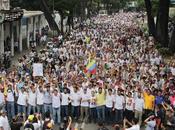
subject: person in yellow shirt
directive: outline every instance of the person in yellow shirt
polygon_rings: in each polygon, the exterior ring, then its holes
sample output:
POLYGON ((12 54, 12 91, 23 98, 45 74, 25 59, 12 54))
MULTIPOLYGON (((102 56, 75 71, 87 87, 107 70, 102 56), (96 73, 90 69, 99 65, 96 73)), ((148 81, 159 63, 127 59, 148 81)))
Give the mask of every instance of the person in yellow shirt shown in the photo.
POLYGON ((106 98, 105 94, 106 94, 104 89, 100 87, 98 90, 98 92, 96 96, 96 103, 97 107, 96 105, 97 114, 97 118, 100 123, 100 121, 104 122, 105 120, 105 99, 106 101, 105 96, 106 98))
POLYGON ((144 107, 145 111, 144 115, 147 116, 148 116, 153 112, 155 104, 155 97, 151 94, 151 90, 147 89, 149 90, 147 90, 143 93, 144 99, 144 107))

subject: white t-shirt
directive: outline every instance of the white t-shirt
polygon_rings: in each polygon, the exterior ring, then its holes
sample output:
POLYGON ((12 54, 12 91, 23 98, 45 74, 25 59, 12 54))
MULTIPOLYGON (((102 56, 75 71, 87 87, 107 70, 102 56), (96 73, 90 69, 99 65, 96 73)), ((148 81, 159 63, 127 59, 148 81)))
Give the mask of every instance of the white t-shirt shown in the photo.
POLYGON ((118 96, 120 95, 116 95, 115 100, 115 107, 117 110, 121 110, 125 107, 122 105, 125 103, 124 98, 122 95, 118 96))
POLYGON ((89 101, 87 100, 90 100, 90 97, 88 93, 84 94, 83 92, 80 97, 81 99, 81 106, 86 107, 90 106, 89 105, 89 101))
POLYGON ((132 127, 125 129, 128 130, 140 130, 140 126, 138 125, 133 125, 132 127))
POLYGON ((19 91, 19 96, 17 102, 18 105, 22 105, 26 106, 27 104, 27 96, 26 92, 22 93, 23 92, 19 91))
POLYGON ((72 92, 70 96, 70 98, 72 101, 71 102, 72 106, 79 106, 80 104, 80 96, 78 92, 77 93, 73 92, 72 92))
POLYGON ((136 111, 142 112, 144 107, 144 100, 141 98, 136 98, 135 101, 135 110, 138 110, 136 111))
POLYGON ((0 127, 4 128, 2 129, 5 130, 10 130, 10 126, 8 121, 7 116, 3 117, 4 116, 0 116, 0 127))
POLYGON ((4 95, 1 91, 0 93, 0 104, 4 103, 5 101, 4 95))
POLYGON ((132 98, 126 97, 126 109, 132 111, 133 111, 134 105, 134 98, 132 98))
POLYGON ((13 94, 12 90, 7 90, 10 92, 7 92, 7 101, 10 102, 14 102, 14 92, 13 94))
POLYGON ((44 103, 44 93, 39 91, 38 89, 37 94, 37 105, 43 105, 44 103))
POLYGON ((113 107, 114 97, 114 95, 111 95, 107 94, 106 99, 106 107, 111 108, 113 107))
MULTIPOLYGON (((40 130, 41 126, 41 124, 39 123, 33 123, 34 129, 35 130, 40 130)), ((39 120, 38 122, 40 122, 39 120)))
POLYGON ((154 130, 154 129, 156 125, 156 121, 154 120, 152 121, 148 121, 146 127, 146 129, 144 130, 154 130))
POLYGON ((68 94, 62 93, 61 94, 61 100, 62 98, 61 105, 65 106, 63 105, 68 105, 69 103, 69 94, 67 93, 68 94))
POLYGON ((36 106, 36 91, 34 94, 31 90, 29 93, 28 101, 29 105, 34 106, 36 106))
POLYGON ((90 102, 90 108, 95 108, 96 106, 96 101, 95 103, 96 97, 94 96, 93 98, 91 95, 90 102))
POLYGON ((60 95, 58 94, 57 96, 53 94, 52 97, 52 107, 55 108, 59 108, 60 106, 60 95))

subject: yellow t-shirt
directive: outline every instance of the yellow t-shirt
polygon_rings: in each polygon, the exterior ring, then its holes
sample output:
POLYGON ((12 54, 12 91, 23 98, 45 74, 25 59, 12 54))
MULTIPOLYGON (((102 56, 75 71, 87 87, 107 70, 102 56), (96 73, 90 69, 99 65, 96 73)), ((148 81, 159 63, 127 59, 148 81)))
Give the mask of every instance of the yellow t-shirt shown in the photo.
POLYGON ((101 94, 97 93, 96 98, 96 104, 97 106, 101 106, 105 105, 105 94, 104 89, 101 94))
POLYGON ((155 97, 152 95, 148 95, 145 91, 144 94, 144 104, 145 102, 144 107, 146 109, 153 110, 154 108, 155 97))

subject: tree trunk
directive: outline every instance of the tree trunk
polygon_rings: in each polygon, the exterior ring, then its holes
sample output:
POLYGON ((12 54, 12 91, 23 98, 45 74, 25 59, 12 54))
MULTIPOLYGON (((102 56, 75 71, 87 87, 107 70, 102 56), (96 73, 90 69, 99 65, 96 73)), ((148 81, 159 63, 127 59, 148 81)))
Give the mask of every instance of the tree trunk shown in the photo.
POLYGON ((175 50, 175 24, 174 27, 172 35, 170 39, 170 42, 169 47, 170 49, 174 54, 175 50))
POLYGON ((59 10, 59 11, 61 18, 61 34, 64 35, 64 27, 63 23, 64 17, 64 12, 61 10, 59 10))
POLYGON ((50 30, 54 30, 57 31, 58 35, 60 32, 60 31, 57 24, 56 23, 53 17, 51 11, 50 13, 49 7, 46 0, 40 0, 41 2, 40 7, 41 9, 44 13, 46 19, 48 23, 50 28, 52 29, 50 30))
POLYGON ((159 8, 157 18, 156 26, 157 34, 157 38, 160 43, 163 47, 168 47, 169 40, 168 39, 168 29, 169 13, 169 7, 170 1, 168 0, 159 0, 159 8))
POLYGON ((156 38, 156 28, 153 16, 152 15, 152 8, 151 1, 149 0, 145 0, 145 3, 147 14, 148 23, 149 33, 151 35, 155 38, 156 38))

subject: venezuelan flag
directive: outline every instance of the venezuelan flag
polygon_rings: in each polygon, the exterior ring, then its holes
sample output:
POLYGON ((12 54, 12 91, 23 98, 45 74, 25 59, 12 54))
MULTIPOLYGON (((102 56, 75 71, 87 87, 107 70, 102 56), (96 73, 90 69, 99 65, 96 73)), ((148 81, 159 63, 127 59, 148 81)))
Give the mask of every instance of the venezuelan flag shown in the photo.
POLYGON ((95 74, 96 72, 96 67, 97 65, 95 60, 91 60, 87 65, 85 71, 85 73, 95 74))

